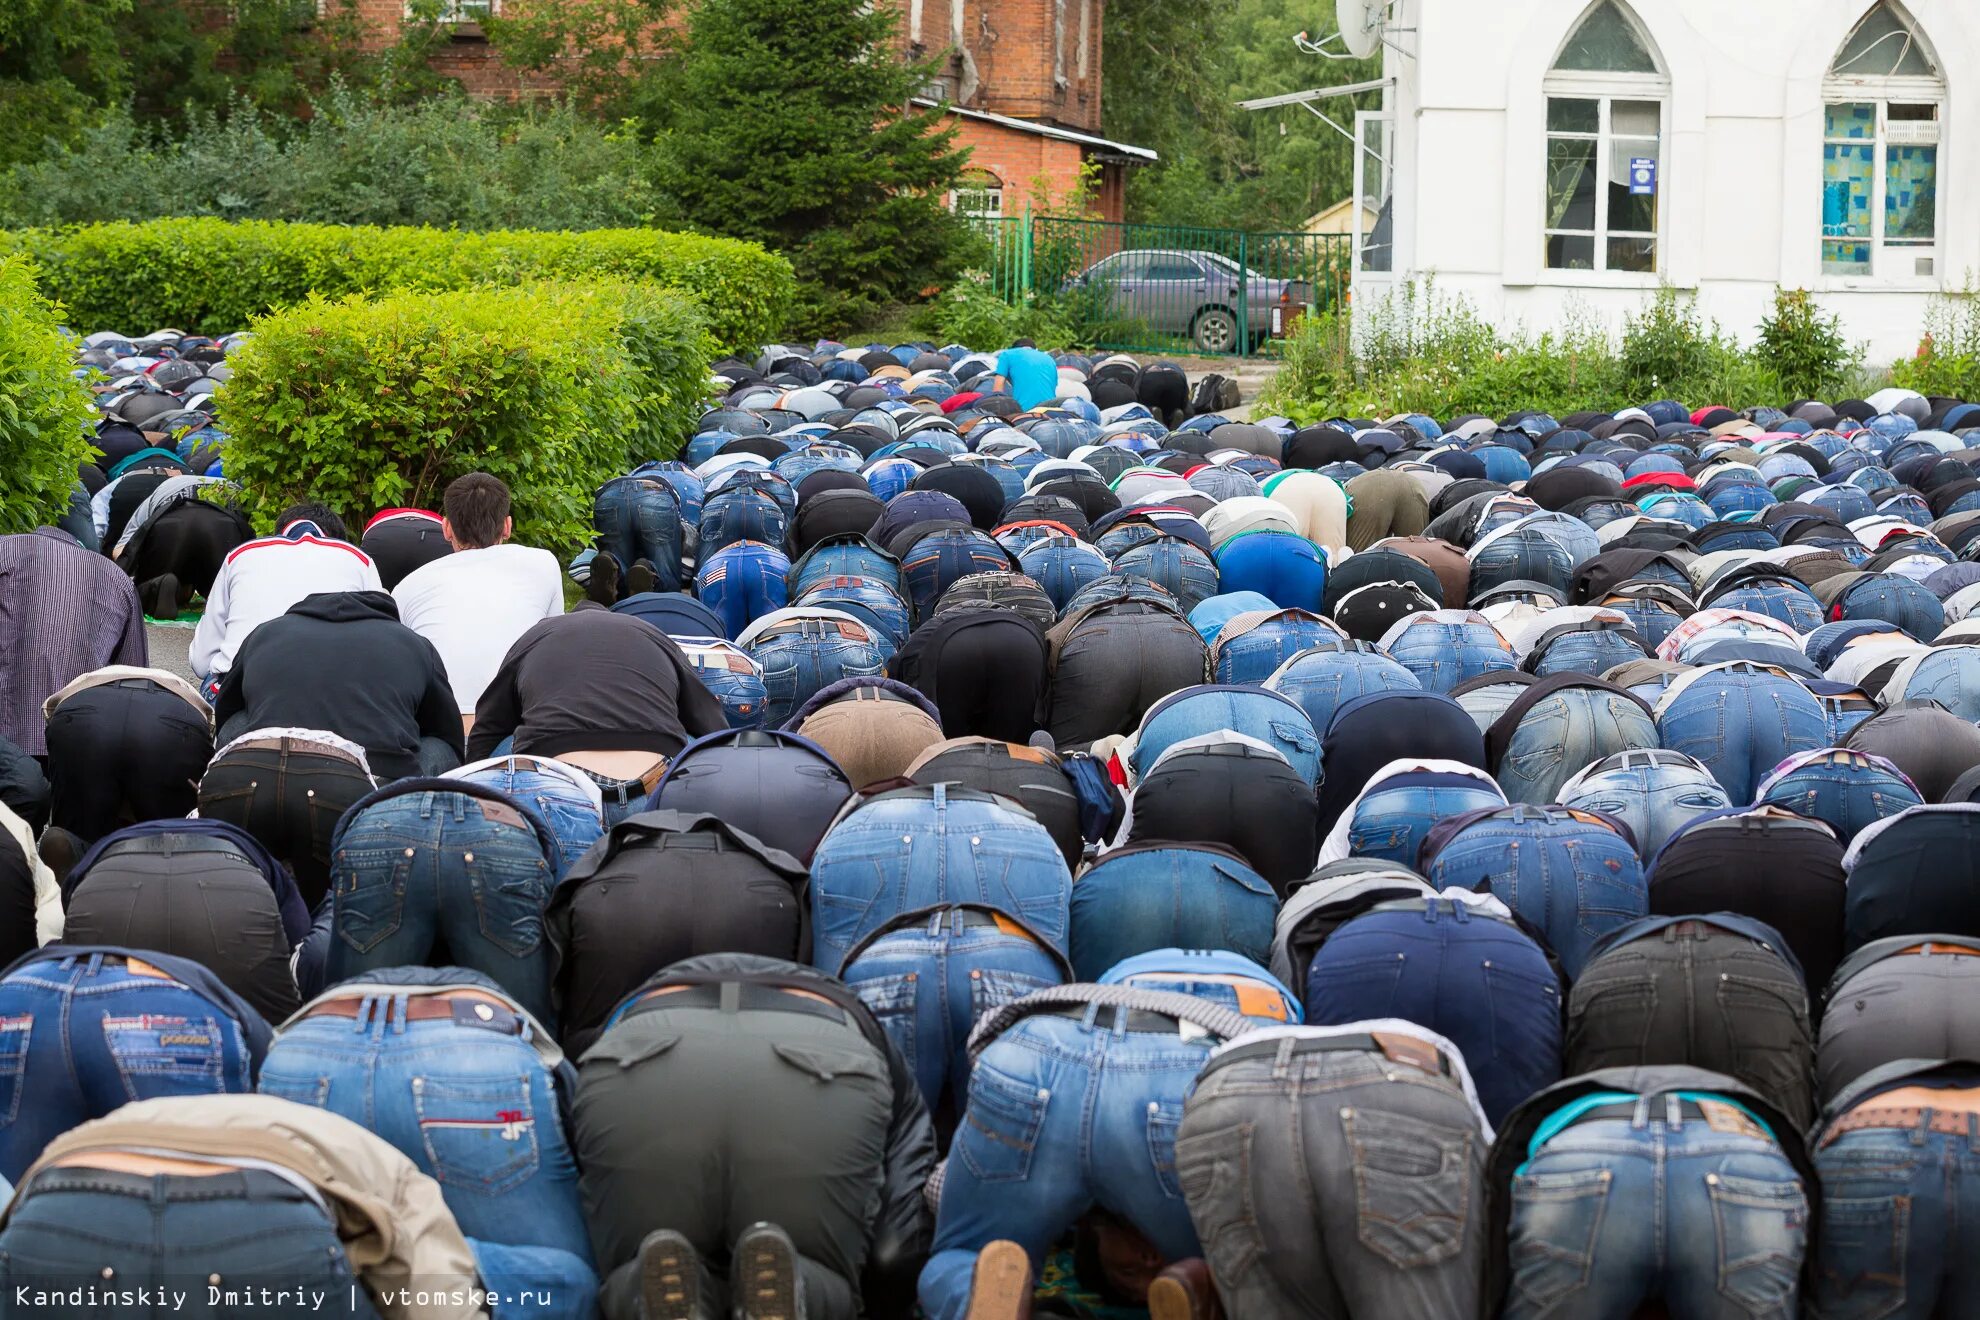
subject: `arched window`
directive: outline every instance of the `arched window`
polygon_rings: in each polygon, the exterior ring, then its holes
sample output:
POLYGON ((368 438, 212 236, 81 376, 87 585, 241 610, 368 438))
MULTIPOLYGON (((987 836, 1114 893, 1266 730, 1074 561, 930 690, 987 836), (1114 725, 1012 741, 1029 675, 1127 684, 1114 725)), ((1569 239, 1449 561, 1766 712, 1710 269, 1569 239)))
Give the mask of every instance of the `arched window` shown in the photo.
POLYGON ((963 171, 951 195, 951 209, 959 215, 992 218, 1002 217, 1003 212, 1003 185, 1001 179, 991 170, 972 166, 963 171))
POLYGON ((1544 86, 1546 101, 1545 265, 1548 269, 1656 273, 1659 269, 1661 146, 1669 80, 1649 38, 1627 6, 1618 0, 1598 0, 1574 27, 1552 65, 1544 86))
POLYGON ((1891 280, 1932 279, 1938 270, 1939 246, 1936 201, 1939 167, 1939 141, 1946 88, 1936 62, 1909 19, 1890 0, 1881 0, 1860 19, 1842 43, 1824 82, 1821 261, 1824 274, 1891 280))

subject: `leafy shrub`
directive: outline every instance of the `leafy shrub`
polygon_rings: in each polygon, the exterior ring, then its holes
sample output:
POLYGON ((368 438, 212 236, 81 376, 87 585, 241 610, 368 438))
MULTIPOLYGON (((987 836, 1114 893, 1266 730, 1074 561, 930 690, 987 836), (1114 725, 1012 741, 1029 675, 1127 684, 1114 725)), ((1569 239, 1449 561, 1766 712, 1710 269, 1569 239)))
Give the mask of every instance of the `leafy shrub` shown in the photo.
POLYGON ((386 228, 166 218, 142 223, 112 223, 57 230, 27 230, 0 237, 36 258, 50 292, 66 304, 73 322, 90 329, 120 329, 132 334, 166 326, 208 334, 230 333, 271 309, 302 303, 313 294, 332 299, 370 289, 444 290, 546 279, 640 279, 687 293, 702 304, 710 330, 724 347, 752 348, 774 337, 788 317, 796 289, 790 263, 752 243, 642 229, 609 229, 575 233, 513 230, 475 233, 414 227, 386 228))
POLYGON ((594 284, 541 284, 326 300, 318 296, 255 322, 254 336, 231 360, 236 372, 221 394, 232 435, 226 454, 227 473, 246 488, 254 512, 264 517, 295 498, 319 498, 355 522, 384 506, 430 506, 449 480, 471 470, 491 471, 515 490, 518 539, 551 548, 574 548, 589 537, 591 490, 638 460, 672 456, 691 427, 713 352, 700 310, 685 298, 638 281, 594 284))
POLYGON ((1776 289, 1772 312, 1762 322, 1753 355, 1774 372, 1784 393, 1803 398, 1836 398, 1855 358, 1836 315, 1822 312, 1805 290, 1776 289))
POLYGON ((1030 293, 1014 304, 998 293, 990 276, 980 271, 967 271, 917 312, 912 321, 915 329, 941 341, 988 348, 1004 347, 1026 338, 1042 349, 1086 348, 1102 342, 1131 342, 1146 338, 1146 325, 1117 317, 1110 308, 1107 289, 1078 284, 1056 294, 1030 293))
POLYGON ((94 414, 86 391, 72 376, 73 348, 58 329, 60 310, 37 291, 34 267, 24 256, 0 256, 0 533, 20 533, 56 519, 64 511, 80 465, 93 453, 83 430, 94 414))
POLYGON ((468 229, 590 229, 651 223, 658 203, 646 176, 645 150, 632 134, 587 118, 569 105, 536 101, 520 107, 472 101, 457 90, 405 106, 381 102, 339 85, 317 99, 307 120, 294 121, 236 99, 223 115, 193 110, 179 134, 155 133, 125 108, 107 114, 73 146, 11 169, 0 192, 0 222, 16 227, 191 216, 346 224, 427 224, 468 229))
POLYGON ((1980 293, 1970 289, 1933 299, 1926 315, 1926 332, 1914 357, 1895 363, 1890 377, 1893 384, 1928 394, 1970 399, 1980 397, 1980 293))

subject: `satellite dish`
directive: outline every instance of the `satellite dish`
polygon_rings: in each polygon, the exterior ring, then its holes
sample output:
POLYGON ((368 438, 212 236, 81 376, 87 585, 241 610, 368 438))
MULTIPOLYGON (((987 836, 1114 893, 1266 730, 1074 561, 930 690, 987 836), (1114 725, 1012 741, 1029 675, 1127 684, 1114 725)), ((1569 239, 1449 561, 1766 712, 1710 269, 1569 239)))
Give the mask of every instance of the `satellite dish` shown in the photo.
POLYGON ((1383 29, 1386 22, 1389 0, 1336 0, 1337 18, 1340 24, 1340 37, 1343 45, 1352 56, 1365 59, 1374 55, 1380 48, 1383 29))

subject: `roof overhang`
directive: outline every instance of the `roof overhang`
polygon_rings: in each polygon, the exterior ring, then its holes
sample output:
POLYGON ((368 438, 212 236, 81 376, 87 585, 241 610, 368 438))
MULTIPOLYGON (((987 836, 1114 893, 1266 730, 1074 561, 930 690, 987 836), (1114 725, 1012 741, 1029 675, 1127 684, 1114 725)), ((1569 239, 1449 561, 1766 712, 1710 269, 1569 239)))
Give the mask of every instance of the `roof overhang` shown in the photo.
POLYGON ((960 117, 996 125, 1016 131, 1079 144, 1105 159, 1111 159, 1131 164, 1148 164, 1158 160, 1158 155, 1154 150, 1114 141, 1047 123, 1017 118, 940 102, 930 98, 914 97, 911 104, 927 108, 938 108, 960 117))

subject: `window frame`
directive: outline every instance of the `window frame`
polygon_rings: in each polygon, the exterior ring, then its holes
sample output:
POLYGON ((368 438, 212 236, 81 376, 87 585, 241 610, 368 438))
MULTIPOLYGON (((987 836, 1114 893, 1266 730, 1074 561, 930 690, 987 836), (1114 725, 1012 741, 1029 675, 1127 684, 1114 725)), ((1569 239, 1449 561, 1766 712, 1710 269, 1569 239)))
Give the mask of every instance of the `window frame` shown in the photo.
MULTIPOLYGON (((1668 275, 1671 202, 1668 185, 1673 144, 1671 77, 1662 53, 1627 0, 1615 0, 1615 7, 1656 69, 1655 73, 1557 69, 1553 65, 1606 0, 1594 0, 1566 28, 1541 84, 1540 151, 1541 214, 1537 282, 1602 287, 1653 288, 1668 275), (1655 229, 1613 232, 1608 228, 1609 189, 1601 184, 1609 150, 1618 137, 1611 131, 1614 101, 1653 102, 1657 108, 1655 210, 1655 229), (1564 230, 1548 224, 1546 190, 1549 183, 1548 157, 1553 139, 1594 140, 1597 176, 1595 224, 1592 230, 1564 230), (1555 99, 1597 101, 1597 128, 1594 134, 1549 129, 1549 103, 1555 99), (1608 266, 1608 243, 1617 238, 1648 238, 1655 244, 1653 267, 1648 271, 1618 270, 1608 266), (1557 267, 1549 264, 1548 245, 1557 235, 1590 236, 1595 260, 1591 268, 1557 267)), ((1624 140, 1644 140, 1641 134, 1625 134, 1624 140)))
MULTIPOLYGON (((444 25, 478 24, 491 17, 499 17, 501 9, 501 0, 440 0, 441 10, 435 21, 444 25), (474 12, 463 12, 471 5, 474 12)), ((402 7, 402 20, 412 20, 418 17, 414 0, 407 0, 402 7)), ((319 0, 318 9, 320 14, 325 8, 325 0, 319 0)))
MULTIPOLYGON (((1937 76, 1905 75, 1824 75, 1819 108, 1821 121, 1818 151, 1842 142, 1864 143, 1865 139, 1830 138, 1827 127, 1828 110, 1833 106, 1868 103, 1875 107, 1876 119, 1871 166, 1871 260, 1868 272, 1850 273, 1826 270, 1822 244, 1834 237, 1825 233, 1818 202, 1816 221, 1816 270, 1821 287, 1832 289, 1898 289, 1935 290, 1944 286, 1946 259, 1946 218, 1938 201, 1943 189, 1944 174, 1955 159, 1947 151, 1949 98, 1942 70, 1937 76), (1889 113, 1892 105, 1933 105, 1937 130, 1934 182, 1934 235, 1930 246, 1902 241, 1893 246, 1885 236, 1889 113), (1933 262, 1933 274, 1917 275, 1915 265, 1900 273, 1886 273, 1890 262, 1909 263, 1928 254, 1933 262)), ((1899 14, 1934 69, 1943 69, 1915 22, 1900 10, 1899 14)), ((1818 186, 1823 183, 1818 156, 1818 186)), ((1830 65, 1842 53, 1840 43, 1830 65)))
POLYGON ((965 178, 959 179, 949 194, 949 208, 952 213, 964 218, 985 221, 1003 220, 1005 213, 1003 207, 1005 187, 1003 179, 993 171, 980 167, 965 171, 965 178), (964 208, 964 199, 969 197, 983 198, 994 205, 977 208, 964 208))

